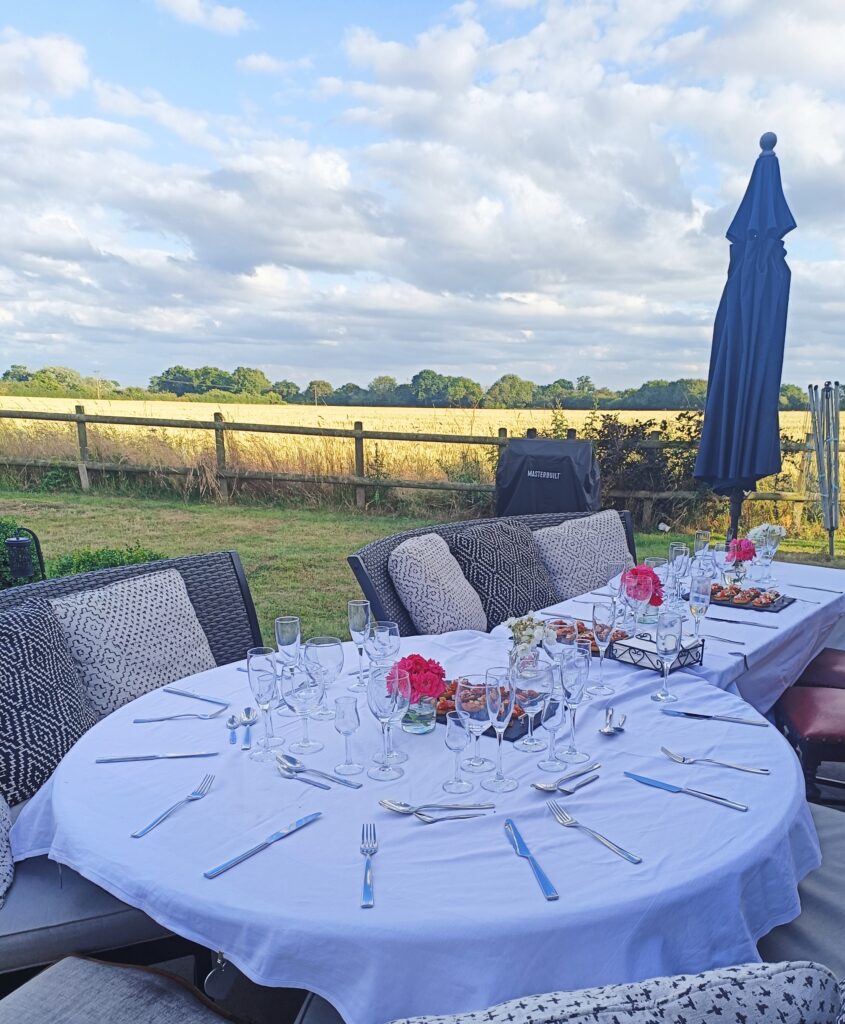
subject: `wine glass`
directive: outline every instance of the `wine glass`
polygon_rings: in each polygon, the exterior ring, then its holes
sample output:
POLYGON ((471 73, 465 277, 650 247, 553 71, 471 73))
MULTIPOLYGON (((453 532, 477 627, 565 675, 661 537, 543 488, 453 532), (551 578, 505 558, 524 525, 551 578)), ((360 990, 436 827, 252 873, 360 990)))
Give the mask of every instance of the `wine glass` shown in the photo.
POLYGON ((301 740, 292 743, 289 748, 293 753, 304 754, 313 754, 323 749, 323 743, 309 738, 309 716, 319 706, 325 687, 324 672, 320 666, 312 662, 307 669, 301 664, 293 667, 288 674, 283 675, 281 679, 282 694, 286 704, 301 718, 303 730, 301 740))
POLYGON ((558 755, 561 761, 571 764, 582 763, 589 759, 589 754, 578 751, 575 742, 575 717, 577 709, 585 699, 586 685, 588 681, 591 655, 580 650, 563 665, 563 690, 562 694, 565 705, 570 714, 570 740, 569 745, 563 753, 558 755))
POLYGON ((351 638, 358 652, 358 679, 347 688, 352 692, 363 692, 367 690, 363 669, 363 657, 364 643, 370 629, 371 613, 369 600, 349 600, 348 605, 348 626, 351 638))
POLYGON ((663 611, 658 614, 656 633, 656 650, 657 656, 661 663, 663 672, 663 682, 660 690, 652 695, 651 699, 659 702, 668 703, 676 701, 677 697, 668 691, 668 677, 670 668, 677 658, 680 650, 683 621, 683 616, 673 611, 663 611))
POLYGON ((470 739, 470 734, 466 726, 466 722, 457 711, 449 711, 446 716, 446 728, 445 743, 448 749, 454 752, 455 756, 454 778, 442 784, 443 791, 453 794, 465 794, 471 791, 474 787, 472 783, 461 778, 461 752, 466 749, 470 739))
POLYGON ((371 663, 376 662, 381 663, 394 660, 400 649, 400 636, 398 623, 392 622, 371 620, 370 626, 364 641, 364 649, 371 663))
POLYGON ((689 550, 688 545, 682 542, 672 542, 669 547, 669 561, 673 579, 672 594, 670 605, 677 610, 682 606, 681 594, 683 578, 686 574, 689 564, 689 550))
POLYGON ((607 564, 606 574, 608 577, 606 585, 614 598, 618 598, 621 588, 622 576, 629 567, 630 563, 625 561, 612 561, 607 564))
POLYGON ((322 669, 324 675, 325 687, 321 703, 311 716, 315 720, 330 720, 334 718, 335 714, 334 710, 328 706, 327 690, 336 680, 343 669, 344 657, 342 642, 340 638, 321 636, 309 639, 305 644, 303 651, 303 662, 306 670, 315 665, 322 669))
POLYGON ((724 542, 715 542, 711 547, 711 552, 714 565, 719 574, 721 583, 724 585, 725 581, 725 572, 727 565, 728 545, 724 542))
POLYGON ((340 775, 354 775, 359 774, 364 770, 363 765, 352 761, 351 754, 351 736, 359 728, 360 722, 356 695, 346 695, 335 698, 334 726, 336 731, 344 737, 344 743, 345 757, 343 763, 335 766, 334 771, 340 775))
POLYGON ((549 696, 540 721, 541 726, 548 732, 549 738, 546 758, 538 762, 538 766, 541 770, 549 772, 557 772, 562 768, 566 768, 566 762, 560 761, 555 752, 556 735, 562 724, 566 707, 563 695, 562 686, 555 685, 549 696))
POLYGON ((277 675, 276 652, 271 647, 256 647, 247 651, 247 667, 249 683, 253 697, 261 712, 264 731, 264 737, 249 755, 251 759, 261 762, 271 761, 275 758, 274 750, 282 745, 282 740, 274 735, 271 712, 277 693, 277 675))
POLYGON ((705 574, 695 574, 691 580, 689 599, 689 607, 695 623, 694 630, 695 641, 698 641, 699 637, 701 619, 705 616, 710 605, 711 595, 711 581, 709 576, 705 574))
POLYGON ((577 634, 577 626, 574 619, 559 615, 555 620, 555 624, 547 630, 542 642, 543 649, 554 664, 559 667, 563 661, 574 651, 577 634))
MULTIPOLYGON (((280 674, 283 674, 299 662, 301 648, 301 626, 300 617, 292 615, 286 615, 275 618, 274 627, 280 674)), ((279 689, 275 707, 281 717, 297 717, 286 705, 281 695, 281 689, 279 689)))
POLYGON ((494 767, 493 761, 480 755, 479 748, 479 738, 490 726, 490 718, 487 706, 485 677, 478 675, 468 675, 456 679, 455 710, 464 719, 468 730, 473 739, 473 754, 462 762, 465 771, 475 774, 490 772, 494 767))
POLYGON ((623 590, 628 600, 634 608, 634 632, 636 632, 636 622, 643 614, 646 606, 651 599, 653 590, 653 580, 646 576, 636 573, 632 570, 628 570, 623 578, 623 590))
POLYGON ((514 698, 527 717, 528 733, 513 744, 515 748, 525 752, 543 751, 545 744, 533 735, 534 715, 542 710, 554 684, 553 666, 542 664, 535 666, 518 667, 514 669, 513 676, 516 694, 514 698))
POLYGON ((590 694, 596 696, 612 695, 616 691, 603 682, 603 665, 607 649, 611 642, 616 620, 616 603, 599 603, 593 605, 592 630, 596 645, 599 651, 599 682, 587 689, 590 694))
POLYGON ((495 775, 491 778, 485 778, 481 783, 482 788, 497 793, 508 792, 516 789, 519 783, 514 779, 504 777, 502 769, 502 749, 504 733, 511 720, 515 703, 515 688, 510 668, 496 668, 487 670, 485 693, 490 722, 495 730, 497 738, 497 763, 495 775))
POLYGON ((758 543, 758 549, 761 553, 761 561, 764 571, 761 581, 761 585, 768 588, 773 587, 776 581, 771 571, 772 564, 781 541, 781 536, 778 530, 770 527, 764 531, 761 539, 758 543))
POLYGON ((697 530, 694 536, 694 553, 695 561, 700 565, 703 557, 708 551, 710 542, 711 534, 709 530, 697 530))
POLYGON ((393 666, 375 663, 371 665, 366 684, 367 700, 370 710, 382 727, 382 755, 380 763, 368 769, 367 773, 369 777, 377 781, 390 781, 400 778, 404 775, 404 770, 388 763, 388 744, 387 737, 389 725, 395 720, 402 717, 410 704, 411 686, 408 673, 393 666))

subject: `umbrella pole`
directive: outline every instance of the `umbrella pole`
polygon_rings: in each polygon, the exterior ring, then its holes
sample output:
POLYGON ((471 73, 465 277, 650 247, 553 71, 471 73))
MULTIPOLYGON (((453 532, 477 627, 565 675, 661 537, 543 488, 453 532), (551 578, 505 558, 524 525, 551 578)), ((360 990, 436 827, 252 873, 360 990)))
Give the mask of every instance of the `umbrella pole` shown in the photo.
POLYGON ((742 490, 736 490, 730 494, 730 525, 727 537, 728 542, 736 538, 738 533, 744 495, 742 490))

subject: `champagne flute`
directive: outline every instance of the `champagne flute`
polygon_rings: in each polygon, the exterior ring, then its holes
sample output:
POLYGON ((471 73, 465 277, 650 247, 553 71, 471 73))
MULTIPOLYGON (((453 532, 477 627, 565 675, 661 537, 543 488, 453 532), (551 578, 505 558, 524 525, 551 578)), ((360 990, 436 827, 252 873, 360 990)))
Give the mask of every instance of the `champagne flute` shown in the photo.
POLYGON ((513 676, 515 688, 515 700, 527 717, 528 725, 528 734, 514 743, 515 748, 525 752, 543 751, 545 744, 534 736, 533 726, 535 715, 542 710, 554 683, 553 666, 543 664, 540 665, 514 669, 513 676))
POLYGON ((555 685, 549 696, 540 721, 542 727, 548 732, 549 738, 546 758, 538 762, 538 766, 542 771, 551 772, 557 772, 566 767, 566 762, 561 761, 557 756, 555 751, 556 735, 562 725, 566 707, 563 694, 562 686, 555 685))
POLYGON ((323 744, 309 737, 309 716, 318 706, 322 698, 325 686, 324 673, 320 666, 312 663, 307 670, 303 665, 294 666, 289 673, 283 676, 281 682, 282 692, 285 702, 302 720, 302 739, 289 745, 291 752, 299 754, 310 754, 318 752, 323 749, 323 744))
POLYGON ((349 600, 348 605, 348 626, 351 638, 358 652, 358 679, 347 688, 352 692, 364 692, 367 688, 363 668, 363 653, 365 640, 370 630, 371 613, 369 600, 349 600))
POLYGON ((339 638, 322 636, 309 639, 305 644, 303 651, 303 662, 307 671, 310 666, 316 665, 323 670, 325 686, 323 697, 319 706, 310 716, 315 720, 332 720, 335 715, 334 709, 328 707, 327 689, 336 681, 343 668, 344 660, 342 642, 339 638))
POLYGON ((473 740, 473 754, 462 762, 462 767, 466 771, 475 775, 491 771, 494 767, 493 761, 480 755, 479 746, 479 738, 490 726, 490 718, 486 698, 486 681, 483 675, 468 675, 456 679, 455 710, 462 717, 473 740))
POLYGON ((256 647, 247 651, 247 667, 249 683, 253 697, 261 712, 264 733, 264 737, 249 755, 251 759, 261 762, 274 761, 274 750, 282 745, 282 740, 274 735, 271 710, 277 695, 277 674, 276 653, 274 649, 269 647, 256 647))
POLYGON ((334 726, 337 732, 344 736, 344 743, 345 757, 343 763, 335 766, 334 771, 340 775, 352 775, 359 774, 364 770, 363 765, 352 761, 351 754, 351 736, 359 728, 360 722, 356 695, 345 695, 335 698, 334 704, 335 709, 334 718, 334 726))
POLYGON ((671 566, 674 583, 672 590, 671 607, 677 610, 682 607, 681 593, 682 587, 682 580, 686 573, 689 562, 689 550, 688 545, 682 542, 671 542, 669 549, 669 562, 671 566))
POLYGON ((603 665, 607 649, 611 642, 616 619, 616 604, 613 602, 605 604, 601 603, 593 605, 592 630, 596 645, 599 651, 599 680, 597 684, 589 687, 588 691, 591 695, 598 696, 612 695, 615 691, 612 687, 605 685, 603 679, 603 665))
POLYGON ((765 530, 759 546, 762 550, 762 557, 761 561, 764 569, 764 574, 761 580, 761 585, 767 588, 773 587, 776 581, 771 571, 773 562, 781 541, 781 536, 777 529, 770 527, 765 530))
POLYGON ((401 718, 410 704, 411 686, 408 672, 385 664, 372 664, 368 676, 366 686, 368 707, 381 726, 382 734, 382 754, 380 762, 367 770, 368 777, 378 781, 390 781, 401 778, 405 773, 402 769, 388 763, 388 743, 387 739, 388 727, 396 717, 401 718))
POLYGON ((461 778, 461 754, 466 748, 470 739, 470 734, 466 726, 466 722, 458 712, 452 711, 446 714, 446 728, 445 743, 447 748, 454 752, 454 778, 442 784, 443 791, 453 794, 465 794, 470 792, 474 787, 472 783, 461 778))
POLYGON ((517 789, 518 783, 515 779, 505 777, 502 768, 502 755, 503 737, 513 713, 515 701, 515 688, 510 668, 490 668, 486 674, 486 699, 489 717, 497 736, 497 765, 494 777, 482 779, 481 786, 486 790, 499 793, 508 792, 517 789))
MULTIPOLYGON (((297 664, 300 658, 301 642, 301 624, 299 616, 286 615, 275 618, 274 629, 280 674, 283 674, 297 664)), ((280 689, 274 706, 280 717, 296 717, 294 713, 285 705, 280 689)))
POLYGON ((606 585, 615 599, 619 597, 622 581, 622 576, 629 567, 631 562, 623 561, 612 561, 607 564, 606 574, 608 577, 606 585))
POLYGON ((715 542, 711 547, 713 563, 719 575, 721 584, 724 586, 726 581, 725 576, 725 571, 727 564, 728 547, 726 542, 715 542))
POLYGON ((661 663, 663 672, 663 682, 659 691, 651 695, 651 699, 657 702, 668 703, 676 701, 677 697, 669 692, 668 685, 668 679, 670 668, 677 658, 680 650, 683 621, 683 616, 673 611, 665 611, 658 614, 656 633, 656 650, 657 656, 661 663))
POLYGON ((695 560, 700 566, 702 558, 708 552, 711 536, 710 530, 697 530, 694 536, 694 552, 695 560))
POLYGON ((694 633, 695 641, 699 640, 700 627, 701 619, 705 616, 710 605, 711 595, 711 581, 709 576, 705 574, 697 574, 692 577, 691 581, 689 599, 689 606, 694 622, 694 633))
POLYGON ((570 740, 569 745, 563 753, 559 755, 560 760, 569 764, 583 763, 589 759, 589 754, 577 750, 575 739, 575 717, 577 709, 584 700, 589 673, 591 655, 580 650, 564 664, 563 673, 563 699, 566 707, 570 714, 570 740))

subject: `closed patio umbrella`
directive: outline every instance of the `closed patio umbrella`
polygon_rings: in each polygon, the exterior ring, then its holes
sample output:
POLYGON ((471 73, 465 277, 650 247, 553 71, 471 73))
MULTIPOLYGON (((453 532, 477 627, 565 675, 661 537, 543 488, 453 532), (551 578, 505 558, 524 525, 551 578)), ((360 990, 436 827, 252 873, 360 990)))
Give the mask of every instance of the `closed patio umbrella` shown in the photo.
POLYGON ((778 138, 770 131, 760 138, 761 149, 745 194, 726 235, 731 244, 728 275, 715 320, 702 436, 693 476, 708 483, 715 493, 731 497, 731 525, 728 537, 736 536, 743 498, 747 492, 755 490, 758 479, 780 472, 781 462, 778 410, 791 273, 785 259, 783 236, 797 226, 783 194, 778 160, 773 151, 778 138))

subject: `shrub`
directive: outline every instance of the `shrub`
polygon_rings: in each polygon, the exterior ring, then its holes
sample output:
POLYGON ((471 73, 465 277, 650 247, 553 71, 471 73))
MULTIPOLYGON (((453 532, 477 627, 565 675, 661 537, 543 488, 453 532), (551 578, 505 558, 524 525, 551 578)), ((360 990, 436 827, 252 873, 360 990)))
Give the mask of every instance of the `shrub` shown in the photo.
POLYGON ((0 517, 0 590, 12 586, 17 585, 17 581, 12 578, 8 564, 4 539, 15 536, 18 525, 15 521, 10 518, 4 518, 0 517))
POLYGON ((69 576, 98 569, 149 562, 167 557, 158 552, 142 547, 137 543, 121 548, 82 548, 49 561, 47 568, 48 576, 52 578, 69 576))

